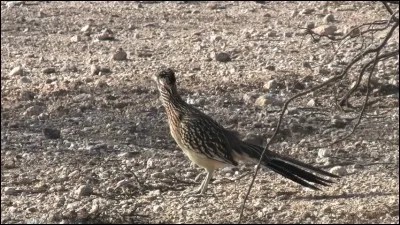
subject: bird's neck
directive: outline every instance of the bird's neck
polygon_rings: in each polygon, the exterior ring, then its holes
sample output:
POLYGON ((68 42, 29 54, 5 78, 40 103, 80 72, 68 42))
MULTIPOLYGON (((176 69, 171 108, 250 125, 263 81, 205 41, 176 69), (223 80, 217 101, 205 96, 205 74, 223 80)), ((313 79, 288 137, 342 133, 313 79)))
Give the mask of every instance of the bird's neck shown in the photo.
POLYGON ((177 87, 173 87, 169 89, 164 89, 160 90, 160 94, 162 103, 167 112, 167 116, 171 119, 173 119, 169 117, 178 117, 184 112, 188 105, 181 97, 178 92, 176 88, 177 87))

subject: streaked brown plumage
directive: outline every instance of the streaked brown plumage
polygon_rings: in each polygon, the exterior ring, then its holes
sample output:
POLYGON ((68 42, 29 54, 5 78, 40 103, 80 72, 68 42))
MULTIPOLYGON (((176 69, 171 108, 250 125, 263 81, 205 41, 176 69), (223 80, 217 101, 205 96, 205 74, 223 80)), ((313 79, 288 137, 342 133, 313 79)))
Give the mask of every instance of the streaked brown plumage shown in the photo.
MULTIPOLYGON (((205 192, 214 170, 229 165, 237 166, 239 161, 258 161, 264 148, 240 140, 235 133, 224 128, 210 117, 188 104, 182 99, 177 91, 175 74, 173 70, 166 68, 153 77, 157 84, 162 103, 166 111, 171 134, 178 145, 189 159, 199 166, 205 168, 207 175, 198 190, 202 195, 205 192)), ((330 177, 339 177, 335 175, 294 159, 269 151, 265 155, 262 165, 297 183, 315 190, 318 189, 313 183, 325 186, 333 182, 315 175, 310 172, 330 177)))

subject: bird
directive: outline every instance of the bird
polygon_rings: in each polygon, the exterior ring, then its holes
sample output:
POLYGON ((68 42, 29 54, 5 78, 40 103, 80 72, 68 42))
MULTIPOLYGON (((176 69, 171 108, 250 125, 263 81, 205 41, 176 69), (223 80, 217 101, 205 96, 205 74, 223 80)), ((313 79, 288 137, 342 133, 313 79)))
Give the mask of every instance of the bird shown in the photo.
MULTIPOLYGON (((238 166, 239 162, 254 162, 259 160, 264 149, 263 147, 244 141, 239 138, 238 132, 226 129, 212 118, 193 106, 184 101, 178 91, 177 86, 177 82, 174 69, 169 68, 163 68, 155 73, 151 78, 156 82, 161 101, 167 117, 170 133, 172 137, 183 152, 193 163, 200 167, 204 168, 207 174, 199 187, 195 189, 194 193, 202 195, 206 192, 209 183, 215 170, 228 166, 238 166)), ((317 185, 328 186, 335 182, 322 176, 333 178, 338 178, 340 177, 288 156, 267 150, 261 162, 262 166, 266 167, 282 176, 303 186, 315 190, 321 190, 317 185)))

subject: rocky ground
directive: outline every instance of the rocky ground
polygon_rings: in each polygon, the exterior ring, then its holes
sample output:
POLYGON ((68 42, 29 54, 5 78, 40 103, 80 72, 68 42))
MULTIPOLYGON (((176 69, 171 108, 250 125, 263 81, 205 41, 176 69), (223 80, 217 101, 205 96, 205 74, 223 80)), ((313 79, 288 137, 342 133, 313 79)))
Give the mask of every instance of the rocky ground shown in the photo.
MULTIPOLYGON (((255 167, 247 165, 217 171, 206 196, 198 197, 186 194, 199 185, 205 174, 203 170, 191 164, 174 142, 169 133, 164 110, 161 106, 155 86, 149 78, 162 67, 173 67, 177 72, 179 89, 186 100, 211 116, 226 127, 236 130, 247 140, 263 145, 272 134, 277 124, 282 103, 294 94, 313 86, 342 71, 361 46, 361 40, 347 42, 335 53, 335 45, 325 39, 315 43, 310 35, 304 35, 304 27, 336 26, 339 37, 355 25, 387 18, 387 12, 380 2, 274 2, 263 4, 252 2, 227 2, 219 3, 197 2, 41 2, 1 2, 1 223, 146 223, 151 222, 174 223, 235 223, 255 167)), ((332 142, 349 133, 357 121, 358 111, 341 112, 334 107, 335 91, 341 96, 356 78, 360 65, 351 71, 345 79, 335 85, 307 95, 292 102, 282 124, 282 131, 270 149, 318 166, 343 176, 335 184, 320 191, 310 191, 265 169, 259 172, 246 205, 243 222, 248 223, 399 223, 398 149, 399 135, 398 80, 398 57, 378 64, 378 74, 372 78, 373 88, 370 99, 374 104, 367 108, 365 116, 353 135, 344 141, 328 146, 332 142)), ((360 106, 365 98, 365 81, 351 99, 353 106, 360 106)), ((388 43, 386 50, 399 49, 398 29, 388 43)), ((369 41, 380 42, 385 35, 379 32, 369 41)))

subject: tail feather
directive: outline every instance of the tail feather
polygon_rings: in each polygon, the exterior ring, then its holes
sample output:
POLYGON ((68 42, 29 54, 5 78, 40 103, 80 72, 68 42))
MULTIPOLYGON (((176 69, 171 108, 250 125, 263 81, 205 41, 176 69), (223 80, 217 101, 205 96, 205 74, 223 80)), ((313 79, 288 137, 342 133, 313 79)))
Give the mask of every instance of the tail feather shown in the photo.
POLYGON ((305 181, 294 175, 290 172, 280 167, 273 164, 268 166, 270 167, 269 168, 275 172, 283 176, 284 177, 289 179, 303 186, 308 187, 314 190, 320 190, 319 188, 305 181))
MULTIPOLYGON (((279 155, 276 153, 269 151, 267 151, 261 164, 269 168, 275 172, 303 186, 308 187, 314 190, 318 190, 320 189, 311 183, 327 186, 331 183, 333 183, 333 181, 323 178, 317 175, 322 175, 334 178, 339 178, 339 176, 330 173, 295 159, 284 156, 279 155), (317 174, 316 176, 312 172, 317 174)), ((243 152, 251 158, 254 159, 259 159, 264 148, 250 143, 243 142, 241 152, 243 152)))

